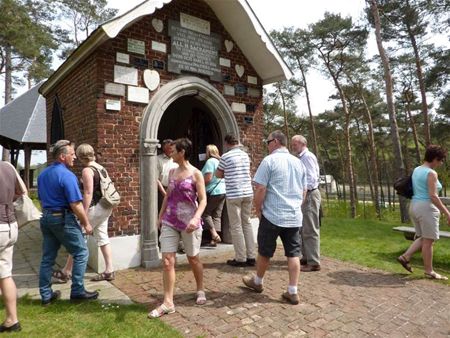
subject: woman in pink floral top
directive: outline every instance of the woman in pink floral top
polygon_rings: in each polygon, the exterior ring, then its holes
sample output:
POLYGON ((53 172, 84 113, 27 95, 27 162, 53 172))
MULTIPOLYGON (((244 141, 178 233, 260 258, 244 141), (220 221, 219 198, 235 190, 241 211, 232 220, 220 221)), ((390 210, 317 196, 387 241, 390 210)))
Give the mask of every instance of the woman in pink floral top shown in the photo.
POLYGON ((201 216, 206 206, 206 196, 204 180, 201 172, 189 163, 192 147, 191 141, 186 138, 173 141, 171 156, 174 162, 178 164, 178 168, 171 170, 169 176, 169 186, 159 214, 159 224, 161 231, 160 238, 163 266, 164 302, 148 314, 149 318, 156 318, 166 314, 175 313, 173 298, 175 282, 175 262, 179 239, 183 241, 186 254, 197 284, 196 304, 201 305, 206 304, 206 298, 203 286, 203 266, 199 258, 202 232, 201 216))

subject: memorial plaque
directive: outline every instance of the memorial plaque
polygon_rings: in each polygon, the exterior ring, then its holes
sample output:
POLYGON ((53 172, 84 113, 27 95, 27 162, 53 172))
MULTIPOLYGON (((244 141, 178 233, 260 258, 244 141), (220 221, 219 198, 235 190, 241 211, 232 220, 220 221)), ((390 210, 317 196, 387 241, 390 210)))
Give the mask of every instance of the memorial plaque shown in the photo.
POLYGON ((145 55, 145 42, 141 40, 130 39, 130 38, 127 40, 128 44, 127 48, 128 52, 145 55))
POLYGON ((221 66, 228 67, 228 68, 231 67, 231 63, 230 59, 222 58, 220 58, 219 61, 219 63, 221 66))
POLYGON ((203 34, 210 35, 210 22, 187 14, 185 13, 180 13, 180 26, 187 29, 198 32, 203 34))
POLYGON ((235 88, 233 86, 225 85, 224 86, 224 95, 235 96, 235 88))
POLYGON ((261 97, 261 91, 259 89, 253 88, 248 88, 248 95, 252 97, 261 97))
POLYGON ((228 74, 223 74, 222 79, 224 82, 229 82, 231 80, 231 76, 228 74))
POLYGON ((149 91, 147 88, 139 87, 128 86, 128 91, 127 100, 133 102, 143 103, 147 104, 149 101, 149 91))
POLYGON ((167 47, 165 43, 158 42, 156 41, 152 41, 151 46, 152 50, 158 51, 164 53, 168 52, 167 51, 167 47))
POLYGON ((201 74, 209 76, 212 80, 221 81, 222 77, 219 62, 219 57, 218 53, 221 44, 219 36, 216 34, 206 35, 181 27, 177 21, 169 20, 168 32, 171 37, 171 53, 168 57, 168 71, 175 73, 188 72, 201 74))
POLYGON ((116 55, 116 62, 128 64, 130 59, 128 54, 117 52, 116 55))
POLYGON ((139 69, 147 69, 149 65, 149 61, 146 59, 145 58, 141 58, 133 57, 132 60, 132 65, 133 65, 139 69))
POLYGON ((121 101, 119 100, 115 100, 107 99, 106 102, 106 110, 120 111, 121 109, 121 101))
POLYGON ((255 84, 256 86, 257 82, 257 77, 252 76, 248 76, 247 78, 247 82, 250 84, 255 84))
POLYGON ((249 116, 244 116, 244 123, 247 124, 253 124, 253 117, 249 116))
POLYGON ((247 94, 247 87, 245 85, 241 84, 237 83, 239 84, 235 84, 235 90, 236 94, 243 94, 243 95, 247 94))
POLYGON ((118 65, 114 65, 114 82, 119 83, 133 85, 137 86, 138 82, 138 70, 134 68, 121 66, 118 65))
POLYGON ((125 85, 113 83, 105 83, 105 94, 120 96, 125 96, 125 85))
POLYGON ((232 102, 232 103, 231 107, 233 112, 244 113, 246 112, 246 105, 244 103, 240 103, 232 102))
POLYGON ((255 112, 256 108, 256 105, 254 104, 246 104, 246 111, 249 112, 255 112))
POLYGON ((152 60, 152 65, 154 69, 159 69, 163 70, 165 69, 165 65, 164 61, 156 60, 152 60))

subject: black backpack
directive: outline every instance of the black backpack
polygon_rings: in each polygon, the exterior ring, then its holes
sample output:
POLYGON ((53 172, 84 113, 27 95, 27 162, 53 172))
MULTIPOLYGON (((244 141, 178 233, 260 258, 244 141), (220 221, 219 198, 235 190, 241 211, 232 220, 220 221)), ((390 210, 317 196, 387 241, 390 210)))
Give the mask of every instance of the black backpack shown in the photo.
POLYGON ((394 183, 394 189, 396 190, 397 194, 406 198, 411 199, 413 196, 413 194, 412 175, 406 175, 408 176, 403 176, 397 179, 394 183))

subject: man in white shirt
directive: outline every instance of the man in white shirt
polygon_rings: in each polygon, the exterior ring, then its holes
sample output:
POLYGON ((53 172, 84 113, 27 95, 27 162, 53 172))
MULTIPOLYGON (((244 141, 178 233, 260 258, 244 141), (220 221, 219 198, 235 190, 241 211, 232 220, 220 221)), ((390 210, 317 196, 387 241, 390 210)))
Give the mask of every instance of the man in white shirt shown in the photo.
POLYGON ((163 152, 159 155, 157 157, 158 182, 158 189, 163 198, 165 197, 167 188, 169 183, 169 173, 172 168, 177 168, 178 164, 174 163, 171 157, 172 147, 173 140, 169 139, 166 139, 162 141, 161 147, 163 152))
POLYGON ((318 162, 316 156, 308 150, 306 137, 299 135, 294 135, 291 141, 291 147, 294 153, 299 157, 306 169, 307 177, 307 191, 306 198, 302 206, 303 218, 303 224, 301 229, 302 247, 301 271, 306 272, 318 271, 321 269, 320 264, 320 210, 321 196, 319 188, 319 183, 320 175, 318 162))

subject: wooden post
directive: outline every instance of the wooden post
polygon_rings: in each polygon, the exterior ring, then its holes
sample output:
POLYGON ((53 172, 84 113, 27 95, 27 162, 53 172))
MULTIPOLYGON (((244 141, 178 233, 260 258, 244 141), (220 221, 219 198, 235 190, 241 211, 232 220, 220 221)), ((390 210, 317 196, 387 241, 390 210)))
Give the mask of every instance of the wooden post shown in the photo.
POLYGON ((24 147, 24 182, 28 191, 31 186, 32 186, 32 182, 30 182, 30 169, 31 155, 32 149, 31 151, 31 146, 27 144, 25 144, 24 147))

